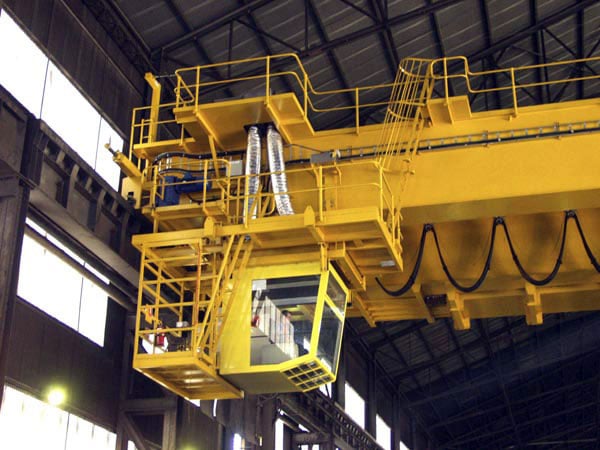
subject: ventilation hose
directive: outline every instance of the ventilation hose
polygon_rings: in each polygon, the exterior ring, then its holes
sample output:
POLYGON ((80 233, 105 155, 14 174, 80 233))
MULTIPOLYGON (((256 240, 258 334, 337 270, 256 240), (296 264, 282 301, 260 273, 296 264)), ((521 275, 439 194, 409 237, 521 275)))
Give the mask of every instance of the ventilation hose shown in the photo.
POLYGON ((261 140, 258 127, 254 126, 250 126, 248 132, 246 159, 245 172, 246 176, 245 191, 245 196, 247 199, 247 208, 244 212, 244 221, 250 213, 252 218, 255 219, 257 217, 257 213, 255 205, 256 195, 258 194, 260 185, 261 151, 261 140))
POLYGON ((283 154, 283 144, 281 136, 277 130, 270 124, 267 129, 267 149, 272 188, 274 194, 276 206, 279 215, 293 215, 294 212, 288 192, 287 178, 285 171, 285 164, 283 154))

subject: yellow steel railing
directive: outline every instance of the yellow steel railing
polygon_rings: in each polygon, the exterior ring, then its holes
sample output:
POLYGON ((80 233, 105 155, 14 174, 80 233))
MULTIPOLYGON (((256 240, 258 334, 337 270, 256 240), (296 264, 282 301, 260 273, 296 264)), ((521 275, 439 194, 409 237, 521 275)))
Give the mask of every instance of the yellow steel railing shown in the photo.
POLYGON ((203 360, 210 365, 215 366, 222 323, 225 323, 231 307, 228 296, 238 281, 234 276, 234 268, 245 267, 252 244, 241 238, 232 238, 224 243, 221 249, 205 249, 201 239, 190 239, 178 241, 177 245, 161 243, 143 246, 140 270, 140 285, 136 323, 135 355, 146 353, 153 355, 165 353, 186 353, 203 360), (143 350, 140 345, 143 340, 147 343, 143 350), (233 288, 228 287, 233 282, 233 288), (193 295, 186 297, 186 293, 193 295))
MULTIPOLYGON (((321 113, 347 110, 356 112, 366 107, 383 106, 387 104, 387 100, 361 103, 361 93, 368 91, 380 91, 387 94, 392 87, 393 83, 333 90, 320 90, 315 89, 303 64, 297 55, 293 53, 282 54, 243 59, 188 68, 180 69, 175 72, 177 83, 175 90, 176 98, 176 106, 199 106, 203 89, 215 86, 224 86, 247 81, 259 81, 258 87, 264 85, 264 96, 268 100, 271 95, 271 90, 274 80, 288 77, 292 82, 292 86, 298 89, 301 94, 302 109, 305 119, 310 111, 321 113), (202 74, 222 68, 230 68, 240 66, 257 66, 253 69, 247 70, 239 76, 214 80, 202 80, 202 74), (354 99, 354 104, 349 106, 326 107, 320 108, 315 105, 319 97, 329 97, 334 95, 351 95, 354 99), (289 65, 289 58, 294 66, 294 70, 279 70, 279 66, 289 65)), ((354 125, 359 126, 358 121, 354 125)))
MULTIPOLYGON (((441 58, 435 60, 408 58, 401 61, 395 82, 368 86, 331 90, 316 90, 304 66, 296 54, 288 53, 211 64, 176 70, 175 75, 174 102, 160 104, 158 113, 152 118, 150 106, 133 109, 129 155, 131 160, 135 144, 149 143, 152 131, 158 127, 169 130, 167 139, 177 140, 184 147, 186 140, 183 128, 173 117, 173 109, 184 106, 199 106, 209 93, 217 88, 225 88, 238 83, 251 83, 250 91, 269 100, 274 80, 287 79, 290 87, 298 93, 304 118, 308 117, 309 112, 322 113, 346 111, 354 113, 354 125, 358 131, 360 124, 360 110, 373 107, 388 107, 385 122, 393 121, 390 111, 401 117, 403 122, 408 123, 413 115, 414 107, 418 108, 432 95, 433 90, 420 91, 426 95, 416 95, 415 88, 419 82, 425 87, 430 86, 430 82, 441 86, 441 95, 448 100, 452 93, 453 81, 464 81, 467 94, 494 93, 508 92, 511 96, 513 113, 518 114, 519 104, 519 93, 531 88, 598 79, 600 76, 589 70, 590 75, 582 75, 583 66, 600 61, 600 57, 589 58, 483 71, 471 71, 467 58, 461 56, 441 58), (549 72, 572 68, 572 77, 551 79, 549 72), (543 71, 548 78, 544 81, 528 81, 528 75, 533 71, 543 71), (475 83, 486 77, 494 77, 505 84, 487 88, 487 83, 475 83), (319 102, 329 102, 335 105, 342 104, 352 97, 352 104, 344 106, 321 106, 319 102), (240 72, 237 76, 227 76, 234 68, 240 72), (366 101, 367 95, 371 98, 386 99, 366 101), (407 112, 412 114, 403 116, 407 112)), ((388 136, 379 142, 378 154, 395 152, 387 148, 390 140, 388 136)))
MULTIPOLYGON (((420 133, 424 124, 423 113, 423 108, 433 93, 433 85, 430 73, 431 59, 408 58, 402 61, 399 67, 390 99, 386 109, 386 113, 382 130, 377 148, 378 159, 383 167, 389 168, 396 155, 403 152, 403 159, 409 164, 417 150, 420 133)), ((406 179, 403 172, 401 176, 406 179)), ((403 183, 400 190, 402 193, 403 183)))
POLYGON ((353 112, 356 130, 360 128, 360 111, 366 108, 386 106, 394 83, 386 83, 377 85, 331 90, 316 90, 303 64, 295 53, 284 54, 244 59, 180 69, 175 72, 176 84, 174 89, 175 102, 160 104, 157 124, 151 117, 151 107, 134 108, 130 141, 130 159, 135 145, 149 143, 151 133, 157 126, 170 127, 172 132, 172 139, 185 140, 183 127, 177 124, 171 112, 175 108, 189 106, 197 106, 203 103, 203 99, 207 92, 218 87, 228 87, 237 83, 249 82, 254 86, 247 91, 257 92, 257 96, 264 94, 266 101, 270 99, 273 84, 275 80, 287 79, 289 85, 299 93, 303 117, 307 119, 309 112, 321 114, 344 111, 353 112), (248 68, 238 76, 224 77, 220 71, 219 76, 215 77, 215 71, 222 69, 230 70, 237 67, 248 68), (346 102, 349 97, 353 100, 353 104, 345 106, 333 106, 329 107, 319 106, 320 101, 331 101, 336 104, 342 104, 341 95, 346 102), (293 68, 284 70, 279 67, 290 65, 290 58, 293 68), (363 100, 367 96, 383 100, 363 100))
MULTIPOLYGON (((252 175, 231 176, 231 162, 223 159, 214 160, 210 159, 197 160, 185 155, 162 159, 150 167, 152 187, 147 206, 153 207, 160 206, 160 201, 165 199, 165 193, 167 189, 197 184, 197 191, 187 193, 189 201, 206 207, 212 203, 219 202, 229 224, 247 224, 255 212, 258 218, 275 214, 275 196, 285 194, 261 191, 253 195, 246 194, 244 187, 252 175), (194 174, 194 179, 184 179, 181 175, 185 173, 194 174), (253 208, 250 212, 249 205, 253 208)), ((391 235, 398 239, 399 216, 396 209, 396 196, 395 189, 391 184, 385 169, 374 158, 357 161, 343 162, 287 169, 285 173, 291 186, 287 193, 297 205, 300 198, 303 206, 311 205, 319 218, 323 219, 325 211, 336 209, 335 205, 328 204, 327 198, 361 198, 370 205, 378 206, 381 219, 387 223, 391 235), (343 183, 333 183, 328 180, 327 173, 337 173, 340 179, 347 168, 373 174, 367 181, 359 183, 348 182, 346 177, 343 183), (294 187, 294 179, 301 179, 305 183, 300 187, 294 187)), ((260 186, 268 186, 271 175, 278 172, 261 172, 258 176, 260 180, 260 186)))
POLYGON ((443 94, 446 101, 451 95, 450 85, 452 80, 463 80, 468 94, 496 93, 507 92, 511 94, 513 114, 517 115, 519 106, 518 93, 531 88, 566 84, 567 83, 600 79, 600 74, 595 73, 590 69, 590 75, 582 75, 585 65, 589 68, 589 64, 600 61, 600 57, 595 57, 538 64, 518 67, 504 68, 482 71, 471 71, 467 58, 460 56, 435 59, 430 66, 430 74, 434 82, 440 82, 443 86, 443 94), (551 79, 548 71, 570 69, 570 76, 566 78, 551 79), (546 76, 546 81, 527 81, 528 77, 535 71, 542 71, 546 76), (487 86, 484 77, 495 77, 494 87, 480 87, 487 86), (477 79, 481 80, 478 87, 474 87, 477 79), (505 85, 498 85, 503 81, 505 85))

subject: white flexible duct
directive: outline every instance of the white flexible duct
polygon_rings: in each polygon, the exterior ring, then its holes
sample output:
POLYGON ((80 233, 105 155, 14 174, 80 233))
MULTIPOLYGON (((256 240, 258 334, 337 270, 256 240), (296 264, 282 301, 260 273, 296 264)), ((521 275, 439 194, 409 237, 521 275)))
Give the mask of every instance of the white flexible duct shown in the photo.
POLYGON ((261 139, 257 126, 251 126, 248 131, 247 149, 246 160, 245 173, 247 177, 245 187, 245 195, 248 199, 247 208, 244 212, 244 219, 246 219, 248 214, 252 211, 252 219, 256 218, 257 214, 256 208, 253 209, 255 201, 255 197, 259 190, 260 184, 261 152, 261 139))
POLYGON ((273 126, 269 124, 267 132, 267 150, 269 163, 269 167, 271 174, 271 182, 277 209, 279 215, 293 215, 294 212, 288 192, 287 179, 285 171, 285 165, 283 155, 283 144, 281 136, 273 126))

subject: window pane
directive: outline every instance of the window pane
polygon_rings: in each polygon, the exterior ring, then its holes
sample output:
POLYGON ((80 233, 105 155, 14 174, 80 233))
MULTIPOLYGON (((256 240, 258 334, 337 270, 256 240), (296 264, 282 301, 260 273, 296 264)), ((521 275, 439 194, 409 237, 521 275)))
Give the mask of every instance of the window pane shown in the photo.
POLYGON ((64 450, 66 437, 68 413, 53 407, 30 396, 8 387, 4 391, 4 398, 0 414, 0 436, 2 436, 2 442, 7 448, 32 449, 64 450))
MULTIPOLYGON (((28 236, 25 236, 23 241, 18 288, 18 295, 58 320, 77 331, 102 347, 104 343, 108 296, 100 287, 85 278, 77 271, 28 236)), ((48 239, 66 252, 81 264, 85 263, 33 222, 29 221, 30 225, 35 225, 36 231, 46 235, 48 239)), ((107 283, 107 279, 94 271, 91 267, 86 267, 107 283)))
POLYGON ((284 446, 284 423, 280 420, 278 419, 275 424, 275 450, 283 450, 284 446))
POLYGON ((0 411, 0 435, 6 448, 14 449, 91 450, 114 450, 116 443, 116 434, 81 418, 51 406, 33 397, 6 386, 2 407, 0 411))
POLYGON ((118 134, 103 118, 100 125, 100 132, 98 141, 96 163, 94 167, 99 175, 103 178, 117 191, 119 187, 120 170, 116 163, 112 162, 112 154, 103 146, 109 142, 113 150, 121 151, 123 147, 123 140, 118 134))
POLYGON ((344 409, 347 414, 363 429, 365 425, 365 403, 361 396, 347 383, 345 385, 345 405, 344 409))
POLYGON ((81 304, 78 331, 100 346, 104 345, 105 330, 108 298, 105 292, 99 287, 90 281, 84 278, 81 294, 81 304))
POLYGON ((250 320, 252 325, 251 344, 251 365, 276 364, 307 354, 310 350, 314 311, 315 312, 320 279, 320 275, 262 279, 253 280, 251 296, 252 300, 252 307, 250 320))
POLYGON ((72 268, 27 236, 24 237, 22 256, 19 276, 18 295, 72 328, 77 329, 79 313, 79 308, 82 285, 82 276, 72 268))
POLYGON ((9 16, 3 9, 0 13, 0 42, 4 43, 0 47, 0 83, 20 102, 33 114, 39 118, 48 59, 44 54, 30 39, 27 35, 9 16))
POLYGON ((67 442, 64 450, 78 450, 84 448, 88 448, 89 442, 92 435, 93 424, 83 419, 74 416, 70 416, 67 433, 67 442))
POLYGON ((376 417, 376 439, 380 446, 385 450, 391 450, 391 429, 378 414, 376 417))
POLYGON ((100 115, 59 69, 51 62, 48 68, 48 73, 42 111, 42 119, 93 168, 95 164, 100 122, 100 115))
POLYGON ((323 312, 317 350, 317 357, 335 374, 337 369, 337 365, 341 343, 343 324, 336 315, 327 301, 324 302, 323 312))
POLYGON ((328 279, 327 290, 327 295, 342 314, 345 310, 346 296, 345 291, 341 287, 331 272, 328 279))

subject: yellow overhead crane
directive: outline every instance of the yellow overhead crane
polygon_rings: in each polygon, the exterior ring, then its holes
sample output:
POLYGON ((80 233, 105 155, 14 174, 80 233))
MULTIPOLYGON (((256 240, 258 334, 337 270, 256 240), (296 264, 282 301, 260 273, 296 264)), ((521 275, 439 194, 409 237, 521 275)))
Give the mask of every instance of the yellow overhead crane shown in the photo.
POLYGON ((579 60, 473 73, 464 57, 430 60, 410 58, 402 61, 394 83, 335 91, 316 91, 296 54, 284 54, 176 70, 172 103, 161 103, 161 86, 151 74, 146 77, 153 90, 151 106, 134 110, 129 152, 114 155, 126 175, 121 192, 153 223, 153 233, 134 236, 133 242, 141 254, 134 368, 188 399, 240 398, 245 393, 306 391, 335 380, 345 317, 363 317, 372 326, 381 321, 452 318, 457 329, 469 329, 471 319, 523 315, 529 324, 542 324, 544 313, 600 310, 600 267, 592 249, 600 249, 600 153, 597 149, 600 127, 600 99, 526 106, 523 95, 532 88, 557 89, 568 83, 598 78, 584 75, 566 80, 559 76, 592 60, 579 60), (471 112, 470 97, 493 91, 512 102, 511 109, 471 112), (354 127, 315 132, 311 117, 342 112, 354 117, 354 127), (233 84, 257 95, 221 101, 205 101, 211 90, 233 84), (385 106, 386 118, 380 125, 360 125, 361 111, 385 106), (352 107, 325 107, 341 95, 353 97, 352 107), (273 93, 274 81, 284 79, 295 92, 273 93), (241 75, 231 78, 213 77, 216 71, 229 68, 241 75), (531 83, 534 70, 559 77, 531 83), (451 96, 449 85, 464 86, 464 95, 451 96), (489 76, 501 81, 498 87, 486 88, 489 76), (368 100, 386 97, 386 102, 368 100))

